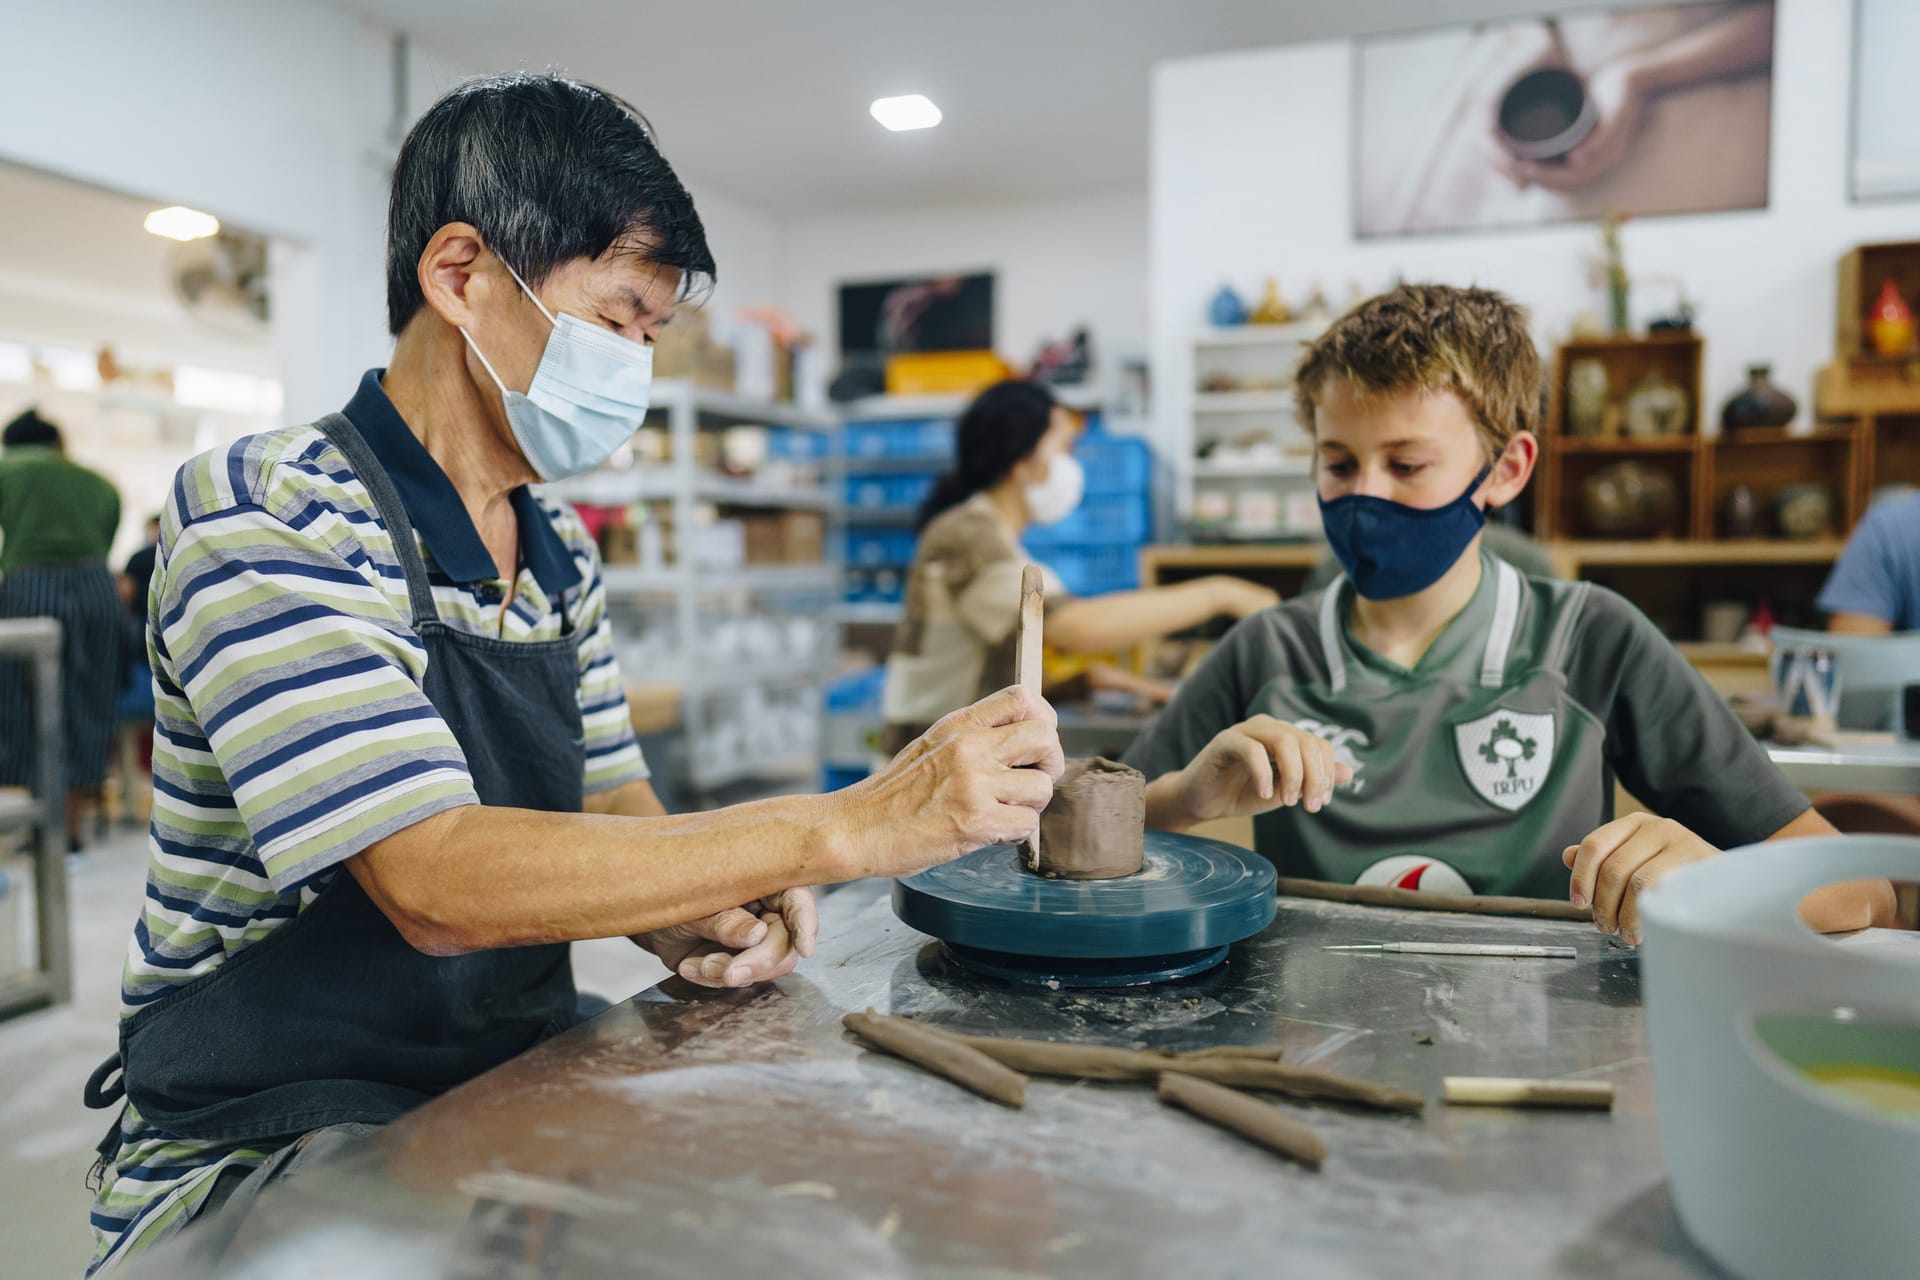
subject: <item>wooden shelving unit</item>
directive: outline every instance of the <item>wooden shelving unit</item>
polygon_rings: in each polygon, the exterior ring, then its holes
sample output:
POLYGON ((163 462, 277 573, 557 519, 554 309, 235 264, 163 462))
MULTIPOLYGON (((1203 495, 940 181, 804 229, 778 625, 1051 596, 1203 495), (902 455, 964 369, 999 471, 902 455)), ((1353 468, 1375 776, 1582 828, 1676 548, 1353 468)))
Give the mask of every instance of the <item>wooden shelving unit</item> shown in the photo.
POLYGON ((1550 379, 1548 412, 1541 436, 1542 456, 1536 479, 1535 531, 1543 539, 1579 538, 1596 532, 1580 508, 1585 482, 1598 471, 1631 458, 1673 478, 1677 492, 1675 517, 1660 533, 1669 537, 1711 537, 1707 474, 1711 468, 1709 443, 1701 431, 1703 343, 1696 335, 1682 334, 1576 340, 1557 347, 1550 379), (1618 434, 1627 398, 1656 371, 1687 395, 1690 407, 1682 430, 1670 435, 1637 438, 1618 434), (1568 381, 1574 362, 1598 359, 1607 370, 1609 393, 1608 425, 1614 434, 1581 437, 1569 433, 1567 425, 1568 381))
MULTIPOLYGON (((1802 541, 1770 539, 1698 542, 1679 539, 1617 541, 1553 540, 1545 547, 1560 577, 1595 581, 1624 595, 1649 615, 1672 638, 1688 641, 1699 635, 1701 606, 1718 599, 1773 600, 1777 609, 1806 611, 1845 543, 1835 538, 1802 541)), ((1297 595, 1325 552, 1321 544, 1150 546, 1141 551, 1142 586, 1169 584, 1215 573, 1229 573, 1270 587, 1286 598, 1297 595)))

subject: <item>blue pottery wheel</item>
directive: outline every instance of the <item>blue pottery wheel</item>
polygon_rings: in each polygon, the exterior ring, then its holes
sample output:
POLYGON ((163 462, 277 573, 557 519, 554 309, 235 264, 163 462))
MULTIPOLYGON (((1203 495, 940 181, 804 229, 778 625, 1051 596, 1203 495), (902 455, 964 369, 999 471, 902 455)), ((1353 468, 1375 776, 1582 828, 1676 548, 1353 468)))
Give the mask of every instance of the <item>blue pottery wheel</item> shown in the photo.
POLYGON ((1275 871, 1265 858, 1231 845, 1199 837, 1148 830, 1142 870, 1134 875, 1104 880, 1049 879, 1025 871, 1013 846, 991 846, 896 883, 891 894, 895 913, 906 925, 941 940, 958 964, 1009 981, 1054 986, 1097 987, 1139 985, 1201 973, 1226 959, 1228 945, 1265 929, 1276 914, 1275 871))

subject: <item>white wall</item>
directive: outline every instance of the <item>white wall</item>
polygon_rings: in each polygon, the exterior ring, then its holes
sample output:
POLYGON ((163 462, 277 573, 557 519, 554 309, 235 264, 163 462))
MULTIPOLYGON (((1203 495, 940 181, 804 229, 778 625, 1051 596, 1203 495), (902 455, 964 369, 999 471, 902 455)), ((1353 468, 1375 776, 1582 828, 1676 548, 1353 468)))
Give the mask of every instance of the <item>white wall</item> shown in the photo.
POLYGON ((1053 202, 965 206, 803 219, 783 225, 783 303, 832 348, 837 348, 836 291, 839 283, 952 270, 990 269, 996 272, 996 345, 1002 354, 1017 363, 1029 361, 1043 339, 1063 339, 1079 324, 1092 328, 1098 362, 1106 366, 1117 354, 1142 352, 1147 339, 1147 216, 1142 192, 1115 192, 1053 202))
MULTIPOLYGON (((1203 322, 1206 301, 1225 279, 1248 292, 1269 272, 1296 290, 1322 278, 1337 303, 1351 278, 1376 291, 1396 276, 1499 287, 1532 308, 1543 343, 1558 339, 1578 312, 1603 307, 1586 281, 1584 259, 1598 244, 1592 225, 1356 242, 1350 231, 1350 44, 1342 41, 1172 62, 1155 68, 1152 109, 1150 227, 1156 439, 1173 459, 1188 450, 1192 331, 1203 322)), ((1814 369, 1832 358, 1837 260, 1853 243, 1920 236, 1920 202, 1850 206, 1846 196, 1852 5, 1833 0, 1779 0, 1776 31, 1770 208, 1762 211, 1641 220, 1624 229, 1625 259, 1634 275, 1680 277, 1700 307, 1698 326, 1706 341, 1707 420, 1717 424, 1719 404, 1742 383, 1748 362, 1771 361, 1780 383, 1810 407, 1814 369)), ((1640 323, 1671 296, 1648 289, 1634 302, 1640 323)))
POLYGON ((81 6, 3 0, 0 21, 15 56, 0 84, 0 157, 124 192, 196 206, 294 245, 276 264, 277 337, 290 417, 311 416, 342 404, 354 371, 379 361, 386 350, 380 270, 380 159, 376 151, 388 113, 388 60, 384 34, 342 11, 307 3, 252 4, 242 0, 188 0, 166 5, 107 0, 81 6))

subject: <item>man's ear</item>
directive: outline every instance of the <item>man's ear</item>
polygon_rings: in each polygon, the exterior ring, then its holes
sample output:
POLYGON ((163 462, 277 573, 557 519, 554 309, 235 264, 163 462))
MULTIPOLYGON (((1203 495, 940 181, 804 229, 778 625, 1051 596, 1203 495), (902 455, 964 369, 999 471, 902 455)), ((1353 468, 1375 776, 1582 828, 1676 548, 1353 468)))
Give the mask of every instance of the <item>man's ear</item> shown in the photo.
POLYGON ((450 223, 438 229, 429 240, 418 261, 417 278, 425 303, 444 323, 454 328, 471 328, 475 305, 488 287, 481 270, 494 259, 476 229, 467 223, 450 223))

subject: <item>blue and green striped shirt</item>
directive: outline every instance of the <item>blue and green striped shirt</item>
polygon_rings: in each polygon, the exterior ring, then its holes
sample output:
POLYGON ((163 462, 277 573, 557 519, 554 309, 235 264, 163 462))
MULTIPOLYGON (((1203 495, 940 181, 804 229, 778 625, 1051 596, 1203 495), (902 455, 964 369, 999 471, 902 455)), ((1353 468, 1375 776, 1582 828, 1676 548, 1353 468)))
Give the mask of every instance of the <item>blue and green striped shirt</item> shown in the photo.
MULTIPOLYGON (((167 506, 150 594, 149 648, 155 679, 154 801, 146 900, 127 952, 122 991, 123 1017, 203 976, 305 910, 349 858, 381 839, 446 809, 478 803, 463 755, 449 728, 422 692, 426 651, 411 625, 406 581, 369 491, 319 430, 306 425, 252 436, 194 459, 177 474, 167 506)), ((386 398, 377 370, 368 373, 345 411, 391 475, 414 524, 439 616, 457 628, 498 639, 534 642, 560 637, 563 605, 581 635, 579 696, 586 739, 585 789, 602 792, 648 776, 630 722, 593 541, 574 512, 521 490, 513 494, 523 560, 510 594, 453 487, 386 398)), ((183 1140, 150 1126, 129 1106, 121 1125, 122 1149, 103 1183, 92 1217, 98 1243, 95 1266, 128 1255, 193 1213, 222 1168, 259 1164, 271 1149, 183 1140)))

